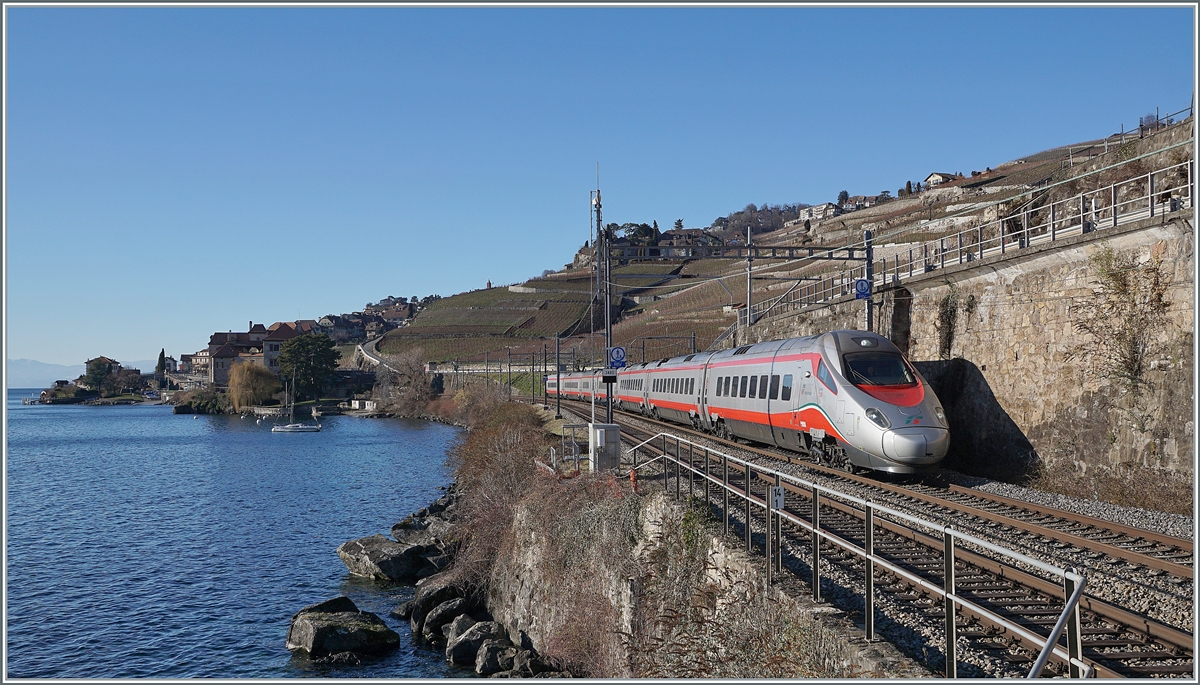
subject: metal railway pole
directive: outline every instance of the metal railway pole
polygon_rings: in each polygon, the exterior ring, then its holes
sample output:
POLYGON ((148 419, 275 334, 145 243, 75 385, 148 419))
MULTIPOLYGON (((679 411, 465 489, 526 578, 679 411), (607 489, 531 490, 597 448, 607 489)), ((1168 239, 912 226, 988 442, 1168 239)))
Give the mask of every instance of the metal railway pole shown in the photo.
POLYGON ((956 625, 955 621, 956 605, 951 597, 955 592, 955 576, 954 537, 952 529, 948 527, 944 529, 944 603, 946 642, 945 655, 946 660, 945 669, 945 676, 952 679, 957 677, 956 640, 956 625))
POLYGON ((711 501, 710 496, 711 492, 710 485, 710 466, 711 458, 708 449, 704 448, 704 491, 706 511, 711 511, 711 501))
MULTIPOLYGON (((865 230, 864 234, 865 256, 866 258, 865 277, 872 291, 874 287, 873 242, 873 235, 871 230, 865 230)), ((873 310, 872 299, 869 295, 865 300, 865 319, 866 331, 873 331, 873 310)))
MULTIPOLYGON (((1082 659, 1082 634, 1079 602, 1073 607, 1066 626, 1068 655, 1072 659, 1082 659)), ((1069 576, 1064 576, 1065 601, 1069 601, 1076 589, 1076 582, 1069 576)), ((1074 663, 1069 663, 1069 674, 1071 678, 1079 678, 1083 675, 1081 669, 1074 663)), ((1078 571, 1072 567, 1071 572, 1077 575, 1078 571)))
POLYGON ((818 486, 814 484, 811 491, 812 501, 812 510, 811 521, 813 529, 812 534, 812 564, 811 571, 812 593, 813 601, 821 602, 819 569, 820 557, 820 538, 819 534, 820 526, 819 501, 819 493, 818 486))
POLYGON ((751 522, 752 507, 751 492, 751 478, 752 468, 748 463, 744 463, 745 485, 745 495, 746 501, 745 508, 744 531, 745 546, 748 553, 752 551, 751 522))
POLYGON ((773 513, 770 493, 768 492, 764 496, 765 510, 765 527, 764 550, 764 559, 766 563, 766 583, 769 588, 773 582, 774 561, 772 550, 773 535, 772 526, 773 513))
POLYGON ((545 342, 543 345, 543 360, 542 368, 544 380, 543 381, 543 408, 548 411, 548 387, 545 379, 548 378, 548 346, 545 342))
POLYGON ((694 450, 694 446, 689 442, 689 460, 688 464, 689 478, 689 500, 694 499, 695 497, 695 483, 694 450))
POLYGON ((722 480, 723 486, 722 490, 723 496, 723 534, 727 535, 729 532, 729 501, 730 497, 729 486, 729 480, 728 457, 722 454, 722 480))
POLYGON ((562 419, 561 410, 561 398, 562 394, 561 373, 561 359, 560 338, 556 335, 556 410, 555 419, 562 419))
MULTIPOLYGON (((773 558, 773 563, 777 571, 782 572, 782 523, 783 521, 781 512, 775 512, 774 527, 775 532, 774 545, 775 555, 773 558)), ((781 486, 781 478, 778 472, 775 476, 775 487, 781 486)))
POLYGON ((864 624, 866 639, 869 643, 874 641, 874 571, 875 567, 874 558, 874 537, 873 508, 872 504, 868 503, 865 510, 865 526, 864 547, 866 558, 866 580, 864 600, 864 624))
POLYGON ((679 440, 680 439, 676 438, 675 463, 675 498, 678 502, 681 496, 681 470, 682 466, 681 461, 681 452, 679 440))
POLYGON ((1154 186, 1153 171, 1148 174, 1148 203, 1149 217, 1153 218, 1155 209, 1154 202, 1154 186))

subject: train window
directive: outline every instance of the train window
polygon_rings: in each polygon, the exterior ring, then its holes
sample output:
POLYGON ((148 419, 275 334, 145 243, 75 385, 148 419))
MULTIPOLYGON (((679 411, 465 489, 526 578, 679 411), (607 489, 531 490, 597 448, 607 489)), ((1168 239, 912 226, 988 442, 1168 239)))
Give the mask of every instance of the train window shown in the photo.
POLYGON ((781 399, 784 401, 789 401, 791 396, 792 384, 793 377, 790 373, 783 376, 782 384, 781 399))
POLYGON ((780 375, 772 375, 770 382, 770 390, 769 399, 773 400, 777 399, 779 395, 780 379, 780 375))
POLYGON ((678 394, 678 390, 679 380, 678 378, 672 378, 672 394, 678 394))
POLYGON ((721 378, 719 377, 715 379, 714 388, 714 396, 721 396, 721 392, 723 383, 721 378))
POLYGON ((818 363, 817 376, 828 389, 836 395, 837 393, 836 385, 826 365, 819 358, 818 363))
POLYGON ((761 399, 766 399, 768 390, 768 375, 761 375, 759 383, 759 390, 758 397, 761 399))
POLYGON ((695 385, 694 382, 695 378, 691 378, 688 382, 688 393, 690 394, 694 394, 695 385))
POLYGON ((723 396, 730 396, 730 377, 726 376, 728 377, 724 377, 722 385, 723 385, 723 396))
POLYGON ((857 385, 915 385, 916 380, 899 354, 884 352, 856 352, 844 354, 846 377, 857 385))
POLYGON ((741 378, 739 392, 739 397, 745 398, 747 396, 748 386, 748 376, 742 376, 741 378))
POLYGON ((757 396, 758 378, 757 376, 750 376, 749 379, 750 383, 749 396, 750 398, 754 398, 757 396))

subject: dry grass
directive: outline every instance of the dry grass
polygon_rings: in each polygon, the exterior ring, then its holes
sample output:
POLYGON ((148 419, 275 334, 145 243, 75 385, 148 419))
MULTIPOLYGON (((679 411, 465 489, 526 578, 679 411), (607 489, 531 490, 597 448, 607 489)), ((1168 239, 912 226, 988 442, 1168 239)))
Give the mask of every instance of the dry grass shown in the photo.
POLYGON ((536 409, 527 405, 500 401, 500 394, 485 385, 461 392, 456 400, 460 418, 471 429, 463 440, 452 449, 450 459, 458 486, 463 493, 462 525, 458 526, 458 542, 461 546, 452 570, 454 582, 481 597, 485 597, 494 562, 501 545, 512 536, 513 520, 517 505, 529 492, 532 480, 539 474, 534 459, 547 453, 550 442, 543 430, 542 421, 536 409))
POLYGON ((1082 499, 1100 500, 1123 506, 1142 508, 1189 516, 1193 513, 1193 486, 1191 474, 1151 468, 1138 465, 1119 465, 1115 467, 1092 466, 1083 471, 1068 459, 1042 458, 1027 485, 1036 489, 1082 499))
POLYGON ((773 678, 837 678, 857 675, 845 663, 840 639, 807 616, 795 616, 766 591, 760 574, 715 569, 710 558, 711 542, 719 531, 705 509, 693 507, 684 511, 668 509, 659 541, 648 557, 648 567, 633 633, 627 637, 634 674, 639 677, 773 678))

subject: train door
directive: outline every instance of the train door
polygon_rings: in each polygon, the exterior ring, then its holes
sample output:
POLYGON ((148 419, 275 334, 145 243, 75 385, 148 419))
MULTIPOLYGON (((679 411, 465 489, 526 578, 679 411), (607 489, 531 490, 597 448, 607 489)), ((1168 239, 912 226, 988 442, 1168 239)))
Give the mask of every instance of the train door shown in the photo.
POLYGON ((698 420, 701 426, 706 429, 711 429, 711 423, 709 418, 708 405, 708 382, 709 368, 706 362, 701 368, 698 374, 697 381, 699 385, 696 389, 696 396, 698 420))
POLYGON ((811 360, 801 359, 796 366, 797 376, 794 380, 791 427, 800 433, 806 432, 808 428, 803 409, 807 404, 815 403, 815 380, 811 360))
POLYGON ((769 374, 767 378, 769 383, 767 396, 766 411, 772 437, 771 443, 785 447, 791 446, 786 436, 786 430, 790 407, 780 397, 783 374, 783 368, 792 366, 781 362, 777 362, 778 351, 768 366, 769 374))

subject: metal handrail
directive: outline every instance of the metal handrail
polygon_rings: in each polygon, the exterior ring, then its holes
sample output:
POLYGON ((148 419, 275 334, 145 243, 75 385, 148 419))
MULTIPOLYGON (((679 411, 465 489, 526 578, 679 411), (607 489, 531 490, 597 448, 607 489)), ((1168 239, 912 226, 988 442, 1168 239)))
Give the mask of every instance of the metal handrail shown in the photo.
MULTIPOLYGON (((1154 197, 1164 192, 1154 190, 1154 177, 1180 169, 1186 172, 1186 182, 1168 190, 1179 192, 1180 206, 1193 205, 1192 168, 1195 159, 1194 150, 1187 161, 1168 166, 1094 190, 1084 191, 1069 198, 1040 207, 1030 207, 1036 194, 1065 183, 1075 182, 1090 175, 1195 142, 1191 139, 1070 179, 995 202, 991 206, 1026 198, 1023 210, 989 222, 909 247, 907 260, 902 266, 900 254, 882 259, 882 268, 874 267, 875 281, 886 286, 890 270, 894 282, 898 283, 904 270, 912 278, 920 262, 920 274, 946 266, 947 261, 960 264, 984 258, 989 251, 1004 254, 1009 248, 1019 250, 1030 246, 1048 233, 1050 242, 1057 241, 1059 234, 1084 233, 1098 228, 1099 219, 1105 219, 1110 227, 1155 215, 1156 205, 1154 197), (1135 197, 1117 201, 1117 188, 1142 181, 1148 186, 1146 192, 1135 197), (1029 219, 1039 213, 1051 215, 1042 223, 1030 226, 1029 219), (1017 221, 1022 222, 1020 231, 1005 233, 1005 225, 1017 221), (1100 208, 1095 201, 1101 198, 1111 199, 1108 205, 1100 208), (1135 202, 1140 207, 1129 209, 1135 202), (998 235, 985 237, 986 232, 998 235)), ((803 282, 799 281, 787 293, 773 300, 752 306, 746 320, 760 320, 776 309, 784 312, 821 303, 849 293, 849 285, 857 278, 865 277, 866 267, 855 267, 822 278, 818 285, 802 287, 797 296, 790 296, 803 282)), ((921 229, 919 224, 888 236, 879 236, 878 240, 898 238, 905 233, 921 229)), ((945 218, 959 218, 980 209, 976 207, 945 218)))
POLYGON ((1063 613, 1059 618, 1047 639, 1046 644, 1027 677, 1032 678, 1040 677, 1041 673, 1050 654, 1051 646, 1056 644, 1069 619, 1068 609, 1077 606, 1082 596, 1083 590, 1086 584, 1086 579, 1080 577, 1075 588, 1068 601, 1063 613))
MULTIPOLYGON (((1070 633, 1066 650, 1056 645, 1062 630, 1071 620, 1078 627, 1079 603, 1086 580, 1079 574, 1039 560, 960 531, 829 487, 747 461, 666 432, 661 432, 631 448, 634 471, 660 459, 676 464, 676 495, 680 486, 678 468, 687 468, 690 482, 698 475, 707 485, 713 485, 746 501, 748 516, 750 507, 765 509, 809 533, 814 538, 814 552, 818 551, 817 540, 824 540, 864 559, 868 566, 868 588, 873 588, 873 567, 879 566, 948 602, 947 611, 947 677, 955 676, 953 612, 948 607, 955 605, 970 609, 1035 645, 1042 646, 1035 671, 1039 674, 1052 653, 1070 665, 1072 675, 1090 676, 1094 669, 1082 660, 1082 645, 1077 629, 1070 633), (744 493, 729 485, 724 478, 720 479, 667 452, 667 438, 673 441, 677 451, 684 445, 701 450, 706 466, 716 454, 725 465, 732 463, 743 468, 749 484, 752 474, 804 488, 813 493, 813 511, 818 512, 821 493, 862 507, 867 521, 873 520, 874 513, 882 513, 912 530, 914 526, 941 533, 946 543, 947 563, 952 566, 955 539, 978 546, 1010 559, 1062 578, 1075 588, 1065 598, 1064 608, 1050 637, 1042 637, 992 611, 956 594, 950 572, 948 587, 941 587, 874 554, 872 550, 859 547, 787 511, 770 509, 768 503, 752 497, 748 488, 744 493), (662 454, 642 464, 637 465, 637 451, 659 439, 663 441, 662 454)), ((873 635, 873 596, 870 590, 865 595, 868 639, 873 635)), ((815 557, 812 565, 814 597, 819 594, 819 558, 815 557)), ((749 533, 749 521, 744 529, 749 533)), ((726 506, 726 517, 731 508, 726 506)), ((774 559, 769 564, 778 564, 774 559)))

